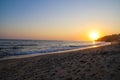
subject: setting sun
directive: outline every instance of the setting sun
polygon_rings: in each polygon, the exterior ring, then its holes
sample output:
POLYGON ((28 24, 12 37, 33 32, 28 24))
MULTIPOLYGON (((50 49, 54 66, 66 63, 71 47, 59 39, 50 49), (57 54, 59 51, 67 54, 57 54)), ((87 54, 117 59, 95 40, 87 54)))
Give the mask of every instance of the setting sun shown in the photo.
POLYGON ((99 38, 99 34, 97 32, 94 32, 90 33, 90 38, 93 40, 95 40, 99 38))

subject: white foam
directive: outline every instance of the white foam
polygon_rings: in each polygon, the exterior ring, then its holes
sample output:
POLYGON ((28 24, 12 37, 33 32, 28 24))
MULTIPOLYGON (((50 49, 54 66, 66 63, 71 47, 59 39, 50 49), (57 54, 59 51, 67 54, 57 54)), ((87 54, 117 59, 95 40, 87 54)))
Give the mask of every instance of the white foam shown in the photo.
POLYGON ((100 44, 92 45, 93 46, 81 47, 76 48, 72 49, 74 48, 68 49, 67 47, 67 49, 55 52, 50 51, 52 52, 49 51, 49 50, 45 53, 40 53, 32 54, 22 55, 12 56, 1 58, 0 61, 5 60, 12 59, 16 59, 25 58, 37 56, 51 54, 55 54, 69 52, 74 51, 87 49, 92 48, 104 46, 112 44, 108 42, 105 43, 103 44, 104 43, 100 44))

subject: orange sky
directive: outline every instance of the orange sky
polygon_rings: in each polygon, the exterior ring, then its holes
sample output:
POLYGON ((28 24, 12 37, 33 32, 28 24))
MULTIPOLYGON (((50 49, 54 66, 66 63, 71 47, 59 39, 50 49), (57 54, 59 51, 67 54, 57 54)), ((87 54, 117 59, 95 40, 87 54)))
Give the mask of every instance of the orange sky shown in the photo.
POLYGON ((120 0, 91 0, 93 1, 87 0, 51 0, 53 1, 47 0, 15 0, 9 1, 11 0, 5 0, 7 1, 2 0, 0 3, 2 3, 2 5, 0 5, 2 14, 0 14, 0 39, 4 38, 17 39, 39 39, 46 40, 44 39, 51 40, 78 40, 78 41, 82 40, 87 41, 91 40, 89 37, 89 36, 92 32, 96 32, 99 33, 100 37, 111 34, 119 33, 120 31, 120 4, 120 0))

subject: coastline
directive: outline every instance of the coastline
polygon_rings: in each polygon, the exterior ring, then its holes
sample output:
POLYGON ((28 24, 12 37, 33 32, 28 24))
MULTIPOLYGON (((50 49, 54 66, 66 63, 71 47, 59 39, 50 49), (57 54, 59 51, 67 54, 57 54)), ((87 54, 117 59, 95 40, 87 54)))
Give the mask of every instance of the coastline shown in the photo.
POLYGON ((81 48, 73 49, 62 51, 53 52, 45 53, 41 53, 33 54, 21 55, 13 56, 9 56, 4 58, 0 58, 0 61, 13 59, 17 59, 26 58, 38 56, 52 54, 59 54, 71 52, 76 51, 88 49, 99 47, 110 45, 112 44, 109 42, 108 42, 105 44, 96 45, 94 46, 95 45, 86 47, 81 48))
POLYGON ((68 52, 60 54, 57 54, 37 56, 26 58, 16 59, 6 60, 0 61, 0 79, 3 80, 119 80, 120 78, 119 73, 120 75, 120 44, 113 44, 105 46, 104 46, 88 49, 81 50, 77 51, 68 52))

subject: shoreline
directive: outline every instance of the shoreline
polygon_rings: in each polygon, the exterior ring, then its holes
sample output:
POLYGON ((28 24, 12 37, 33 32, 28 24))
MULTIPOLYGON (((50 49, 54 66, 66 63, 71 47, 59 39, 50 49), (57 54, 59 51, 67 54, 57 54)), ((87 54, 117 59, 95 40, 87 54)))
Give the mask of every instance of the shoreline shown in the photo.
POLYGON ((119 77, 120 71, 120 44, 113 44, 105 46, 104 46, 87 49, 75 51, 67 52, 60 54, 48 55, 36 56, 27 58, 13 59, 0 61, 0 79, 3 80, 120 80, 120 75, 119 77))
POLYGON ((107 44, 103 44, 92 46, 86 47, 74 49, 61 51, 54 52, 44 53, 30 54, 24 55, 10 56, 2 58, 0 58, 0 61, 14 59, 19 59, 32 57, 44 55, 55 54, 59 54, 71 52, 76 51, 88 49, 100 47, 110 45, 112 44, 109 42, 105 43, 107 44))

